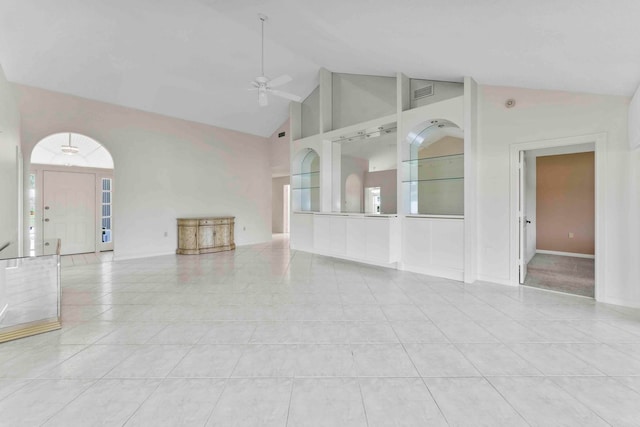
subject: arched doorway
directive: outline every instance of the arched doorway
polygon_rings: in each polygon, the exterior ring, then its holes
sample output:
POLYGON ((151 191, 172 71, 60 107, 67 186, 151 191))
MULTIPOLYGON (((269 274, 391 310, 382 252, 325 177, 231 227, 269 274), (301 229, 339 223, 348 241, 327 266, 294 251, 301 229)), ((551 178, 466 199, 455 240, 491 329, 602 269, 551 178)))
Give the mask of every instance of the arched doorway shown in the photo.
POLYGON ((113 183, 114 163, 110 153, 98 142, 91 138, 81 134, 65 132, 51 135, 38 142, 31 153, 28 200, 29 208, 28 224, 29 230, 29 248, 32 252, 38 243, 61 238, 61 251, 63 255, 113 250, 113 183))

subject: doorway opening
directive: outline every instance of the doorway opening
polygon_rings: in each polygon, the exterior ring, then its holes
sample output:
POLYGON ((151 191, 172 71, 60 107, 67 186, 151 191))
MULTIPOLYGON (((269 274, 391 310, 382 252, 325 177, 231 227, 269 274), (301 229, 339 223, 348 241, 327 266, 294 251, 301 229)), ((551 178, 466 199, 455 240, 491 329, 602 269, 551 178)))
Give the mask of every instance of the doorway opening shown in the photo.
POLYGON ((593 143, 575 146, 533 150, 523 152, 523 176, 524 184, 522 194, 524 229, 522 235, 524 265, 520 275, 520 283, 527 286, 563 292, 594 298, 595 230, 595 200, 594 151, 593 143))
POLYGON ((604 294, 604 284, 601 278, 604 266, 602 254, 604 238, 604 210, 602 190, 604 186, 604 135, 594 135, 552 140, 547 140, 511 145, 511 176, 512 210, 511 221, 512 239, 512 284, 528 286, 600 299, 604 294))
POLYGON ((381 206, 380 187, 366 187, 365 190, 365 213, 370 214, 381 214, 381 206))
POLYGON ((40 245, 45 245, 53 239, 61 239, 61 254, 66 255, 95 252, 112 251, 114 243, 114 218, 113 214, 114 178, 114 164, 111 155, 100 143, 89 137, 80 134, 67 132, 50 135, 37 143, 31 154, 31 167, 29 175, 28 204, 28 237, 30 253, 35 253, 40 245))
POLYGON ((290 201, 290 184, 285 184, 283 187, 283 233, 289 233, 290 227, 290 208, 291 210, 290 201))

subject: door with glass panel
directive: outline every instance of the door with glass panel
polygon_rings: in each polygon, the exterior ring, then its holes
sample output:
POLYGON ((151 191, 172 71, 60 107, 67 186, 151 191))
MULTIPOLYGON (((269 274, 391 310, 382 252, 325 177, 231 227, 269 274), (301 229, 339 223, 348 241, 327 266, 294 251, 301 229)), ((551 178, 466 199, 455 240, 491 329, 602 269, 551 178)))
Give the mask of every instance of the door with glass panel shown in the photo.
POLYGON ((98 247, 100 251, 109 251, 113 250, 113 197, 113 179, 103 177, 99 179, 100 191, 100 214, 99 223, 100 231, 98 237, 98 247))

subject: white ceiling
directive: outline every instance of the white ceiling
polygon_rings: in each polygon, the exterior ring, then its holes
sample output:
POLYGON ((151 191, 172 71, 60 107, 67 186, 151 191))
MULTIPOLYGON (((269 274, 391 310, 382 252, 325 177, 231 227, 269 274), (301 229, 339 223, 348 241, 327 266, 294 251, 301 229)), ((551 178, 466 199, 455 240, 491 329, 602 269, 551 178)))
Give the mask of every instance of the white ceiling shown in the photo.
POLYGON ((258 12, 267 13, 265 59, 266 74, 272 77, 287 73, 295 79, 281 89, 306 97, 317 84, 317 69, 322 66, 337 72, 392 76, 397 70, 416 78, 457 81, 469 74, 481 83, 631 96, 640 81, 640 0, 488 0, 480 1, 458 0, 325 0, 316 2, 296 0, 68 0, 46 1, 0 0, 0 64, 11 81, 260 135, 269 136, 288 116, 287 101, 272 96, 267 108, 258 108, 255 93, 244 90, 259 73, 260 46, 258 12))

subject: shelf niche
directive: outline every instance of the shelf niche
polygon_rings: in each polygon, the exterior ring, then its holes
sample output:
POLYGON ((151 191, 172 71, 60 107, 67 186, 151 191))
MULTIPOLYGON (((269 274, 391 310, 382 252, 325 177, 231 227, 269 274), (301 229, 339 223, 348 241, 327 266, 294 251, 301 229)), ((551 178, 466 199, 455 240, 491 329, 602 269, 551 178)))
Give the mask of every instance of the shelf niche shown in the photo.
POLYGON ((403 160, 403 185, 410 201, 408 214, 441 215, 464 215, 464 138, 463 131, 453 122, 443 119, 432 119, 424 122, 414 128, 409 134, 406 141, 409 145, 409 159, 403 160))
POLYGON ((314 149, 306 148, 296 154, 293 164, 294 168, 293 172, 291 176, 292 206, 293 211, 301 211, 318 212, 320 205, 320 157, 314 149))

